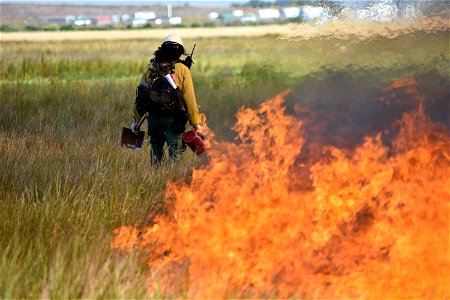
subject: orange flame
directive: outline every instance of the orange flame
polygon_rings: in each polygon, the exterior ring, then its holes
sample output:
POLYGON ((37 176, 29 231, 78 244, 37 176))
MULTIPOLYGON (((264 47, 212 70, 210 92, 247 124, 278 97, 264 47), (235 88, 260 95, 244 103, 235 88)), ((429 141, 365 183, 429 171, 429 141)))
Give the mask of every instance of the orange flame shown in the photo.
MULTIPOLYGON (((366 138, 363 144, 352 150, 343 150, 328 146, 322 160, 310 167, 311 188, 299 188, 304 172, 300 172, 295 162, 305 143, 304 123, 286 114, 283 105, 285 92, 264 103, 256 111, 245 107, 239 110, 236 123, 237 143, 214 142, 209 152, 211 164, 193 172, 192 181, 188 184, 178 182, 167 184, 166 198, 172 212, 167 216, 158 217, 154 226, 144 228, 137 238, 133 228, 117 229, 112 244, 113 248, 127 251, 131 248, 139 249, 152 269, 151 290, 159 289, 165 296, 174 296, 185 291, 189 298, 222 298, 229 297, 252 298, 272 297, 339 298, 450 298, 448 287, 450 275, 449 220, 450 179, 449 175, 450 149, 448 133, 429 120, 421 104, 416 111, 404 114, 401 122, 401 129, 391 149, 382 144, 380 134, 366 138)), ((414 85, 410 79, 407 86, 414 85)))

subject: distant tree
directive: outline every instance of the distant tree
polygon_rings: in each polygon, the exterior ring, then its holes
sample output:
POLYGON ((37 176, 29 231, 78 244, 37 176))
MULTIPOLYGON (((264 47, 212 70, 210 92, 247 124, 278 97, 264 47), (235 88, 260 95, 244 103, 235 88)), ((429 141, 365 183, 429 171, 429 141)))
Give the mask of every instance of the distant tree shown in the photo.
POLYGON ((67 25, 64 25, 60 27, 60 30, 63 31, 73 31, 75 29, 73 25, 71 24, 67 25))
MULTIPOLYGON (((27 25, 23 28, 27 31, 38 31, 39 29, 39 28, 33 25, 27 25)), ((45 28, 44 29, 45 31, 45 28)))
POLYGON ((18 30, 14 28, 7 24, 3 24, 1 25, 0 26, 0 31, 3 32, 9 32, 16 31, 18 30))

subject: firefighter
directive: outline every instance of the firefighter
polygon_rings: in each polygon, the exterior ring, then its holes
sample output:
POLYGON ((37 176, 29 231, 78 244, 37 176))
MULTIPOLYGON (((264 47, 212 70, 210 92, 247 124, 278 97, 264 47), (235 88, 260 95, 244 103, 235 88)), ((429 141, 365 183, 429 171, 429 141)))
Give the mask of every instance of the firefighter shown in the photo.
MULTIPOLYGON (((178 89, 184 103, 185 110, 189 123, 196 131, 201 132, 202 130, 200 117, 195 95, 192 77, 189 69, 180 58, 185 52, 183 41, 179 36, 171 34, 165 37, 162 44, 154 53, 154 57, 150 62, 141 79, 141 85, 151 85, 158 68, 162 65, 166 64, 173 67, 171 71, 173 80, 178 89)), ((183 133, 178 130, 174 130, 174 124, 175 120, 173 115, 161 114, 153 113, 149 110, 148 127, 148 133, 150 137, 151 148, 150 153, 152 163, 159 163, 163 159, 164 153, 164 144, 167 143, 169 152, 169 157, 172 161, 176 161, 179 157, 182 150, 182 137, 183 133)), ((140 116, 135 107, 135 115, 139 120, 140 116)), ((184 120, 183 129, 187 121, 184 120)))

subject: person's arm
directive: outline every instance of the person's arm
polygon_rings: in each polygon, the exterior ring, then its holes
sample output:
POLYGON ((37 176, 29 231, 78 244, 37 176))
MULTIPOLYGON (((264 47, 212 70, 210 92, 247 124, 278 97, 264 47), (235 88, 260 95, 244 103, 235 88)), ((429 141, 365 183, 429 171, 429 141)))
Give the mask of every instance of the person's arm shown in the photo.
POLYGON ((146 68, 145 72, 142 74, 141 78, 140 83, 146 83, 150 82, 150 72, 149 68, 146 68))
POLYGON ((190 124, 195 127, 195 125, 200 124, 201 121, 196 99, 195 94, 193 83, 192 76, 189 69, 184 65, 178 62, 175 66, 175 82, 180 89, 185 104, 189 119, 190 124))
MULTIPOLYGON (((140 84, 144 83, 148 83, 150 80, 150 71, 148 67, 147 67, 145 71, 143 73, 141 77, 140 84)), ((142 117, 138 112, 136 108, 136 106, 134 106, 133 113, 135 119, 137 123, 142 117)))

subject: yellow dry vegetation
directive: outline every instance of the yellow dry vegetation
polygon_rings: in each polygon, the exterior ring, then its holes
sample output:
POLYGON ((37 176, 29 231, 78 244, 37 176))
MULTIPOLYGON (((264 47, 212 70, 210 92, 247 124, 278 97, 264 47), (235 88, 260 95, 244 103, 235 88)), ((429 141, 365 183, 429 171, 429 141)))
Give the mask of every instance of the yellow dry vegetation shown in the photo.
POLYGON ((0 41, 50 41, 73 40, 103 40, 138 39, 161 39, 169 33, 177 34, 185 38, 238 36, 253 36, 276 35, 284 35, 289 33, 292 29, 292 25, 265 25, 261 26, 249 26, 227 27, 201 28, 183 28, 135 30, 121 30, 99 31, 75 31, 65 32, 61 31, 45 32, 4 32, 0 34, 0 41))

